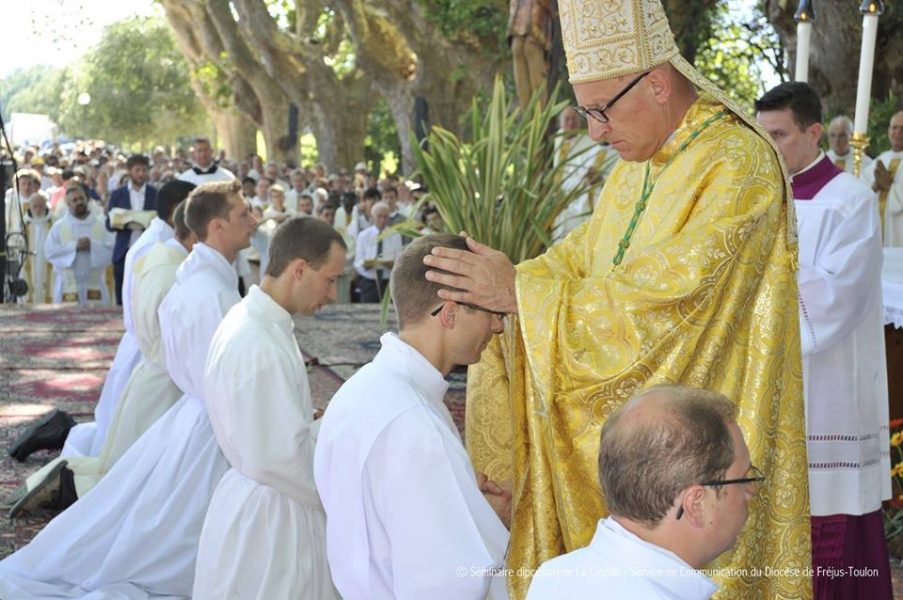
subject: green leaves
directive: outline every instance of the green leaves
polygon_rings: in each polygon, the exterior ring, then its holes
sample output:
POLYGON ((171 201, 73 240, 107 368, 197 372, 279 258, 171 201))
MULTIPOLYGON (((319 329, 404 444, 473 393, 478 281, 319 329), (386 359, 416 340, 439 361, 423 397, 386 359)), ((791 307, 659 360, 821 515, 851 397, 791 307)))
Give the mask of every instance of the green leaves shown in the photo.
MULTIPOLYGON (((176 47, 170 30, 165 21, 157 17, 137 17, 115 23, 107 27, 98 44, 87 53, 71 71, 72 81, 64 92, 60 109, 60 125, 67 134, 99 138, 118 143, 147 144, 172 141, 178 136, 198 131, 198 125, 205 121, 205 114, 191 88, 188 66, 176 47), (80 92, 89 92, 92 102, 86 106, 79 106, 74 99, 80 92)), ((212 86, 215 73, 207 73, 212 86)))
POLYGON ((569 162, 582 159, 579 155, 570 157, 569 161, 554 165, 553 148, 554 136, 549 135, 549 127, 567 103, 558 101, 557 88, 544 106, 535 95, 525 111, 515 108, 516 99, 509 101, 501 78, 496 77, 492 95, 486 106, 474 101, 470 116, 470 134, 467 142, 442 127, 433 127, 422 146, 414 150, 418 172, 429 191, 427 199, 436 205, 449 230, 454 232, 465 231, 476 239, 504 252, 515 264, 539 254, 549 245, 554 219, 571 201, 585 193, 589 184, 582 184, 567 192, 561 190, 560 182, 569 162))

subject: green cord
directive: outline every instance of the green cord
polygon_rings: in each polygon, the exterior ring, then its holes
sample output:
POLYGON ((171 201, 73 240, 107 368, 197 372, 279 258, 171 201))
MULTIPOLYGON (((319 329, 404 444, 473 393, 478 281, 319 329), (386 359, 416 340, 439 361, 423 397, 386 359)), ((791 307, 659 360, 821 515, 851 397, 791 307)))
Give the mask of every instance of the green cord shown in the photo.
POLYGON ((639 221, 647 206, 649 198, 654 190, 657 180, 679 154, 683 152, 691 142, 697 138, 703 131, 716 121, 727 116, 727 112, 722 110, 703 122, 699 128, 692 132, 688 138, 684 141, 664 165, 655 180, 650 184, 651 159, 646 162, 642 193, 635 207, 634 213, 622 239, 618 242, 618 250, 613 259, 613 265, 617 266, 622 262, 625 252, 630 246, 630 241, 639 221))

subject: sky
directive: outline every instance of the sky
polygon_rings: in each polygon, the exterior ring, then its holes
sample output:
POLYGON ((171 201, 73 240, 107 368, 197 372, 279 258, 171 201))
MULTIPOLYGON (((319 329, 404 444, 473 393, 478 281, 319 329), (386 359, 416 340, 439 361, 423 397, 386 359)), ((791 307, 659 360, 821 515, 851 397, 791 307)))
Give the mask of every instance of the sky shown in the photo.
MULTIPOLYGON (((162 14, 162 8, 151 0, 3 0, 0 10, 0 19, 3 23, 3 33, 0 38, 0 80, 16 70, 43 64, 59 67, 69 64, 87 51, 100 37, 105 26, 130 16, 144 16, 156 13, 162 14)), ((729 0, 733 10, 748 15, 756 0, 729 0)))
POLYGON ((149 0, 4 0, 0 9, 0 19, 3 23, 3 33, 0 37, 0 79, 16 70, 42 64, 60 67, 67 65, 86 52, 100 37, 105 26, 131 16, 147 16, 163 9, 149 0))

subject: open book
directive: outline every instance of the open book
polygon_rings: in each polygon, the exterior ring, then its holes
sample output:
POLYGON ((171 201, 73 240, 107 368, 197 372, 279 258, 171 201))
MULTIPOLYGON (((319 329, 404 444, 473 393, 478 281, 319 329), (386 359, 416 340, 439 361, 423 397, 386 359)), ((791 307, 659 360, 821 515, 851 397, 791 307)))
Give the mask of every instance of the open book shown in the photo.
POLYGON ((139 211, 115 207, 109 210, 110 225, 114 229, 125 229, 129 223, 135 223, 146 229, 157 214, 156 210, 143 210, 139 211))

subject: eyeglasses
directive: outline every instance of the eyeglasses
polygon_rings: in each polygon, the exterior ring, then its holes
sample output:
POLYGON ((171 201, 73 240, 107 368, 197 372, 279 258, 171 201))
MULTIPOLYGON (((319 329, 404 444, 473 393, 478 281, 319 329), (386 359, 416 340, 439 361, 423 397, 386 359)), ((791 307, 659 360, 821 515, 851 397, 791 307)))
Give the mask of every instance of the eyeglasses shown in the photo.
MULTIPOLYGON (((763 472, 755 466, 751 465, 747 472, 745 477, 741 478, 720 480, 712 480, 703 482, 699 484, 708 487, 720 487, 725 485, 759 483, 764 482, 766 478, 763 472)), ((676 519, 680 520, 684 512, 682 505, 677 512, 676 519)))
POLYGON ((643 73, 633 80, 607 103, 602 107, 591 107, 575 106, 574 110, 584 118, 588 120, 590 116, 597 121, 604 124, 609 122, 609 118, 605 112, 609 110, 625 95, 645 77, 650 71, 643 73))
MULTIPOLYGON (((485 309, 468 303, 456 302, 458 304, 467 308, 471 310, 485 312, 499 319, 503 319, 507 315, 504 313, 496 312, 485 309)), ((437 316, 445 305, 445 303, 443 303, 430 313, 430 316, 433 317, 437 316)))

